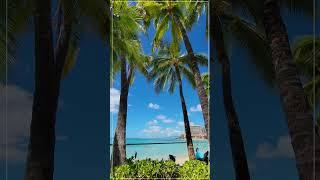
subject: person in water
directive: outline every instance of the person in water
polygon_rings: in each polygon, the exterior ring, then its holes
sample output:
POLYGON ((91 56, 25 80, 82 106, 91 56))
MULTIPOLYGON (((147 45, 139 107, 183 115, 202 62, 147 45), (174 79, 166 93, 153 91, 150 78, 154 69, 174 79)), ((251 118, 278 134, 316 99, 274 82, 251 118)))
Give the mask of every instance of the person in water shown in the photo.
POLYGON ((197 160, 203 160, 204 158, 204 154, 202 152, 201 153, 197 147, 196 149, 196 155, 195 155, 197 160))

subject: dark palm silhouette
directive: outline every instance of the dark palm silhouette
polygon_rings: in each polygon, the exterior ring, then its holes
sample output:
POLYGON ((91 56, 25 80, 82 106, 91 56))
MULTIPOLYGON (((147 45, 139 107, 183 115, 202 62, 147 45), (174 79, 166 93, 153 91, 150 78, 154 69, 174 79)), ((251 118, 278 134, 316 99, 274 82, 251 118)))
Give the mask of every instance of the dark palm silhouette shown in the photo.
MULTIPOLYGON (((8 18, 10 25, 8 31, 9 41, 5 43, 10 47, 8 53, 9 62, 13 62, 16 42, 15 35, 25 30, 29 19, 33 16, 34 20, 35 42, 35 85, 30 133, 30 140, 28 148, 26 167, 25 179, 53 179, 54 163, 55 131, 55 126, 61 79, 68 73, 73 66, 78 53, 78 35, 75 29, 77 23, 82 16, 91 16, 104 18, 103 11, 96 10, 90 11, 96 7, 103 8, 105 7, 97 4, 105 2, 97 0, 91 2, 91 7, 84 1, 80 0, 76 3, 75 1, 59 1, 56 13, 57 20, 55 28, 51 26, 53 23, 51 15, 52 1, 18 1, 14 0, 9 2, 8 9, 8 18), (53 39, 53 33, 57 33, 56 40, 53 39), (79 10, 82 12, 80 16, 79 10), (56 43, 56 47, 52 46, 56 43)), ((3 28, 2 20, 1 22, 1 28, 3 28)))
POLYGON ((314 164, 320 164, 320 159, 312 157, 315 154, 320 154, 320 146, 314 146, 314 142, 320 145, 320 139, 318 138, 314 139, 313 131, 314 133, 312 110, 304 93, 304 90, 298 74, 298 71, 294 62, 288 38, 288 34, 280 13, 280 9, 277 0, 266 0, 264 4, 264 14, 263 22, 265 29, 266 36, 270 44, 272 55, 274 70, 277 83, 280 89, 280 94, 284 109, 291 139, 291 143, 295 154, 299 176, 301 180, 311 179, 314 177, 320 177, 319 171, 314 171, 314 164))

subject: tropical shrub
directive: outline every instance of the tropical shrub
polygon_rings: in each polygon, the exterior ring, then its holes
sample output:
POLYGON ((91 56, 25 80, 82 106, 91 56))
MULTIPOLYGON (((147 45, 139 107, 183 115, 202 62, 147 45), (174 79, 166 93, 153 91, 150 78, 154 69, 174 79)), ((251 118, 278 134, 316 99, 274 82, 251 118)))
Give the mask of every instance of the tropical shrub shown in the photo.
POLYGON ((172 161, 166 160, 167 161, 161 160, 162 161, 149 159, 143 160, 136 160, 128 159, 127 164, 119 166, 114 168, 113 173, 111 176, 111 179, 152 179, 209 179, 209 165, 207 165, 203 162, 196 160, 187 161, 183 166, 179 166, 179 165, 172 161))
POLYGON ((146 179, 163 178, 167 179, 178 178, 179 174, 179 165, 176 164, 172 161, 166 161, 160 160, 162 161, 154 160, 147 159, 145 160, 128 161, 128 164, 122 165, 114 168, 113 174, 112 175, 112 179, 136 178, 146 179))
POLYGON ((189 160, 191 161, 186 161, 180 169, 179 171, 181 180, 182 179, 209 179, 210 174, 209 171, 209 165, 205 165, 207 164, 201 161, 195 160, 189 160))
POLYGON ((130 178, 134 177, 133 171, 131 169, 130 165, 126 164, 115 168, 111 179, 119 179, 130 178))

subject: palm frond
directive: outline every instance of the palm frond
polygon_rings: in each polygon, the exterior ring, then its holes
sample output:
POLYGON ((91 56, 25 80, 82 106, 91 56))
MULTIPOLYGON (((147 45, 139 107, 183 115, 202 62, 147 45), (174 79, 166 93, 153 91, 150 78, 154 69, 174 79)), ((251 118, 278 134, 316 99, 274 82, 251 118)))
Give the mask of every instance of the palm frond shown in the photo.
MULTIPOLYGON (((81 18, 81 21, 84 22, 82 19, 87 18, 91 21, 90 22, 89 26, 94 30, 101 36, 103 40, 106 40, 109 34, 111 19, 110 14, 110 4, 109 0, 105 1, 106 0, 89 0, 91 1, 83 0, 76 0, 79 2, 77 2, 79 9, 79 15, 81 18)), ((89 24, 85 24, 83 25, 87 25, 89 24)), ((68 0, 63 0, 66 1, 68 0)))
MULTIPOLYGON (((191 84, 192 87, 196 87, 194 77, 192 70, 189 67, 189 60, 188 55, 181 55, 179 50, 172 48, 172 44, 163 44, 159 50, 157 56, 156 55, 151 63, 150 70, 150 76, 154 81, 155 90, 157 93, 168 90, 170 94, 173 93, 175 89, 176 85, 179 81, 178 76, 182 79, 185 77, 187 81, 191 84)), ((208 60, 206 56, 201 54, 195 54, 197 62, 201 65, 208 65, 208 60)))
MULTIPOLYGON (((134 71, 129 81, 132 84, 134 80, 136 71, 140 71, 145 77, 149 78, 148 68, 150 61, 150 57, 144 55, 142 48, 141 43, 138 37, 138 33, 142 30, 144 30, 143 23, 144 10, 137 6, 133 6, 128 3, 123 1, 119 2, 113 2, 113 17, 114 15, 113 23, 114 29, 113 34, 113 38, 112 49, 116 57, 124 57, 130 66, 130 71, 134 71)), ((119 65, 114 55, 114 60, 112 60, 116 69, 119 65)))
POLYGON ((247 22, 239 17, 231 16, 224 16, 231 22, 227 28, 231 31, 234 39, 238 41, 241 45, 247 49, 249 54, 252 61, 261 74, 264 80, 271 86, 273 86, 275 81, 275 77, 273 71, 272 59, 271 55, 271 51, 268 44, 264 34, 260 32, 256 29, 254 25, 247 22))
POLYGON ((232 10, 234 14, 236 14, 240 12, 244 19, 245 18, 253 18, 253 19, 255 23, 260 25, 262 24, 263 14, 263 1, 249 0, 228 0, 232 6, 232 10))
POLYGON ((69 42, 69 46, 67 54, 65 61, 65 62, 62 73, 62 78, 66 77, 71 71, 74 67, 75 66, 79 51, 80 51, 79 42, 79 35, 75 32, 73 32, 69 42))
MULTIPOLYGON (((280 0, 280 6, 285 9, 289 10, 290 13, 297 14, 301 14, 306 15, 310 17, 314 16, 313 15, 313 13, 314 5, 313 0, 280 0)), ((319 12, 319 9, 317 9, 316 12, 319 12)))
POLYGON ((320 105, 319 104, 320 98, 320 76, 318 75, 312 79, 304 85, 304 91, 306 95, 308 101, 311 107, 320 105), (315 98, 315 103, 314 101, 315 98))
POLYGON ((189 67, 190 66, 183 65, 181 67, 180 65, 181 75, 183 77, 185 77, 192 87, 195 88, 196 86, 194 75, 192 71, 189 67))
POLYGON ((203 14, 207 7, 206 8, 207 4, 206 2, 193 1, 190 1, 186 6, 186 14, 184 20, 184 24, 187 31, 190 31, 195 23, 199 20, 200 16, 203 14))
POLYGON ((166 15, 162 20, 157 26, 156 29, 156 33, 153 40, 153 44, 152 47, 153 45, 152 51, 154 52, 156 47, 158 47, 165 33, 169 28, 169 23, 168 25, 169 19, 169 15, 166 15))
POLYGON ((0 30, 0 81, 4 78, 5 71, 7 65, 10 66, 15 62, 15 57, 16 49, 19 45, 19 41, 16 38, 17 35, 27 29, 34 5, 34 1, 28 1, 10 0, 7 5, 5 1, 1 1, 1 10, 0 15, 1 13, 0 30), (6 14, 6 9, 8 10, 8 14, 6 14))
POLYGON ((202 80, 205 86, 206 92, 208 96, 210 93, 210 77, 208 72, 206 72, 202 74, 201 77, 202 80))
POLYGON ((310 35, 311 36, 303 36, 295 40, 292 44, 292 50, 294 58, 294 60, 301 74, 310 78, 314 77, 313 76, 313 71, 315 66, 316 73, 319 74, 320 72, 320 38, 318 37, 314 37, 310 35), (314 60, 314 54, 315 56, 315 63, 314 60), (314 43, 315 45, 315 50, 314 47, 314 43))
POLYGON ((173 73, 169 74, 169 80, 168 85, 169 83, 168 87, 169 85, 168 91, 171 95, 175 90, 178 79, 177 76, 180 74, 176 74, 178 73, 174 70, 171 71, 175 71, 173 73))
POLYGON ((120 72, 121 68, 121 63, 118 56, 115 51, 112 51, 113 55, 112 56, 114 57, 110 57, 111 61, 110 76, 111 81, 113 82, 115 78, 117 73, 120 72))
POLYGON ((179 51, 180 47, 180 43, 182 40, 182 34, 179 27, 176 25, 175 21, 171 21, 171 27, 172 43, 172 47, 176 52, 179 51))
MULTIPOLYGON (((207 56, 203 54, 197 53, 198 54, 194 54, 195 59, 198 64, 202 66, 208 66, 208 60, 207 56)), ((181 55, 178 59, 180 59, 178 60, 184 63, 188 64, 190 63, 190 59, 188 55, 186 54, 181 55)))
POLYGON ((197 63, 202 66, 208 66, 208 57, 204 54, 202 54, 198 53, 194 55, 195 58, 197 63))

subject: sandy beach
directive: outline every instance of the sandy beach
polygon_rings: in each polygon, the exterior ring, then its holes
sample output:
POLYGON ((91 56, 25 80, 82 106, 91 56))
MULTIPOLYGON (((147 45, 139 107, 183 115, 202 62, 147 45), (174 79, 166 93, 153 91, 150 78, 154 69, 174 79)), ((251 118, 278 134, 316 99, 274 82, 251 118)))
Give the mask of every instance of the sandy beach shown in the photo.
MULTIPOLYGON (((132 138, 128 138, 126 143, 133 144, 138 144, 136 145, 128 145, 127 148, 127 157, 129 158, 137 153, 137 159, 143 160, 144 159, 150 158, 154 160, 159 160, 163 159, 164 160, 168 160, 170 154, 175 156, 176 158, 176 163, 181 165, 186 161, 189 159, 187 150, 186 143, 181 140, 175 138, 159 139, 144 139, 132 138), (153 143, 166 143, 164 144, 151 144, 153 143), (149 143, 146 145, 142 145, 146 143, 149 143)), ((200 152, 205 152, 209 150, 208 144, 207 140, 193 140, 194 148, 199 148, 200 152)), ((112 152, 112 146, 110 146, 110 152, 112 152)))
POLYGON ((180 165, 183 165, 185 161, 189 160, 188 156, 177 156, 176 159, 176 163, 180 165))

